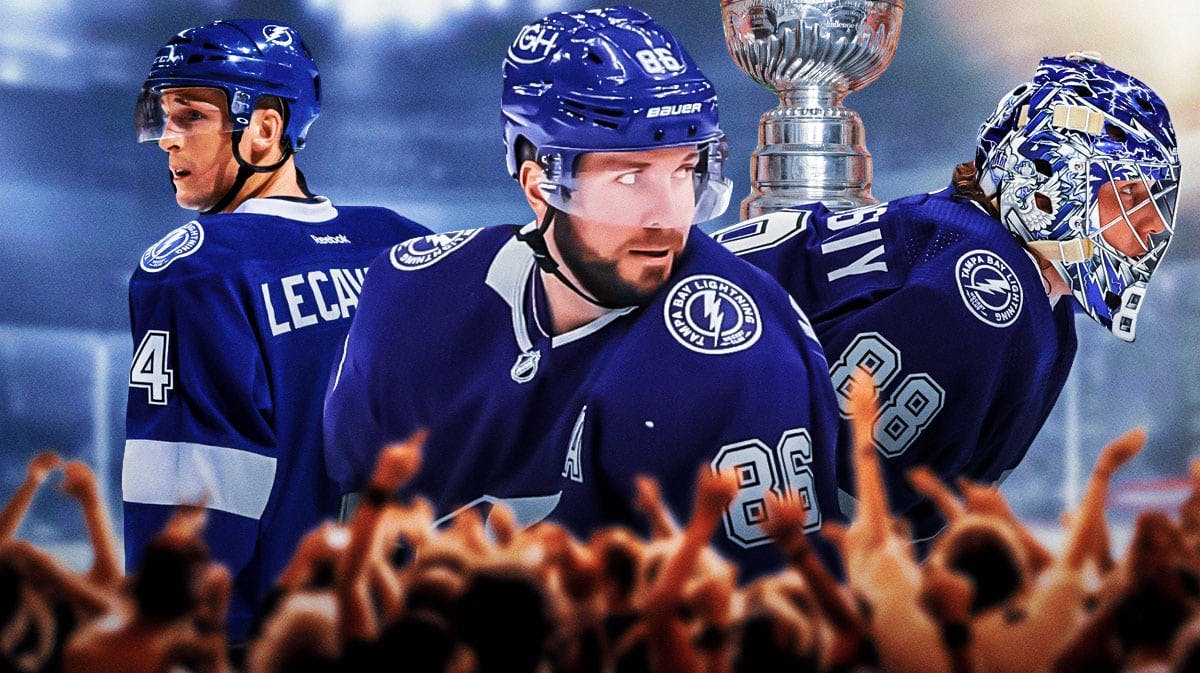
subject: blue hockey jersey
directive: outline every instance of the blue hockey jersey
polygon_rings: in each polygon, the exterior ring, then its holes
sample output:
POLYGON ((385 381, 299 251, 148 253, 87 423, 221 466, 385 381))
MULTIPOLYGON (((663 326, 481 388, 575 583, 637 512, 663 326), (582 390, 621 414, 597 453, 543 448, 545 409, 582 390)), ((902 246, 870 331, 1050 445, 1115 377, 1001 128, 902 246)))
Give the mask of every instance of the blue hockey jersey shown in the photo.
POLYGON ((205 538, 216 559, 230 567, 235 579, 228 633, 236 642, 244 636, 255 609, 293 553, 303 533, 337 512, 338 494, 326 477, 320 421, 324 389, 356 309, 367 264, 381 251, 401 240, 427 234, 428 230, 381 207, 335 207, 323 197, 310 200, 271 198, 246 200, 234 213, 203 216, 178 228, 146 251, 130 282, 129 295, 134 354, 130 375, 122 476, 126 566, 134 571, 149 540, 160 530, 176 504, 203 501, 209 510, 205 538))
MULTIPOLYGON (((1051 306, 1036 262, 1005 228, 976 203, 956 198, 950 189, 835 214, 817 203, 732 225, 712 234, 720 243, 776 278, 808 314, 829 359, 832 381, 844 413, 849 377, 858 366, 865 366, 878 381, 881 408, 873 436, 884 465, 892 510, 909 515, 916 540, 932 536, 944 525, 934 509, 910 488, 903 473, 912 466, 927 465, 950 482, 959 475, 986 482, 1000 481, 1019 463, 1049 414, 1067 378, 1076 348, 1072 304, 1068 296, 1051 306)), ((843 432, 840 450, 842 489, 853 494, 849 432, 843 432)))
POLYGON ((750 574, 782 563, 762 529, 765 493, 793 488, 811 504, 809 529, 837 511, 835 461, 836 405, 823 355, 799 309, 773 281, 699 233, 690 237, 669 280, 648 305, 612 311, 590 323, 550 338, 538 326, 547 323, 545 299, 531 249, 515 238, 518 228, 507 226, 437 235, 400 244, 373 264, 343 356, 325 401, 326 461, 336 481, 348 492, 363 488, 382 444, 403 439, 420 426, 429 429, 422 469, 406 491, 426 495, 445 519, 461 509, 507 503, 523 526, 550 516, 581 536, 609 523, 644 528, 642 517, 633 508, 635 475, 643 473, 657 477, 668 505, 681 517, 691 511, 694 481, 701 466, 737 471, 742 489, 727 513, 718 544, 750 574))

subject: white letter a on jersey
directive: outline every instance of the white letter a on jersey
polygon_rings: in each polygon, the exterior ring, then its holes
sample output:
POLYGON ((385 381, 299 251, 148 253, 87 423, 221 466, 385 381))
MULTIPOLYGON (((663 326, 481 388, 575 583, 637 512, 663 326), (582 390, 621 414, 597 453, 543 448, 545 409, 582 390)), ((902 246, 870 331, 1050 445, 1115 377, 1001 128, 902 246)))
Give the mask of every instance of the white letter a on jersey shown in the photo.
POLYGON ((581 453, 582 449, 583 431, 587 409, 586 404, 581 411, 571 433, 568 449, 561 476, 579 483, 583 482, 581 453))

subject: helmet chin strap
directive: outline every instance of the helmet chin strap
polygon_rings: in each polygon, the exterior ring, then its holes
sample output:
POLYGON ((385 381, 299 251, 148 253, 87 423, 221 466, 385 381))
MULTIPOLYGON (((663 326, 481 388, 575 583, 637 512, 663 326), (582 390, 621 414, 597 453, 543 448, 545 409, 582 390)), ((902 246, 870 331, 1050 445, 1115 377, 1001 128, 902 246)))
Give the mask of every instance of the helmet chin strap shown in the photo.
MULTIPOLYGON (((284 140, 281 160, 266 166, 257 166, 246 161, 240 154, 239 144, 245 130, 238 130, 231 133, 231 138, 233 155, 239 166, 238 171, 233 184, 218 201, 215 205, 201 212, 203 216, 222 212, 236 197, 245 185, 251 175, 258 173, 271 173, 283 166, 293 153, 290 143, 284 140)), ((307 192, 306 186, 303 191, 307 192)))
POLYGON ((553 258, 549 251, 544 235, 558 210, 553 206, 547 204, 547 211, 538 227, 526 233, 517 231, 516 238, 530 247, 534 254, 534 258, 539 269, 554 276, 574 293, 593 305, 610 310, 622 309, 627 307, 605 303, 600 301, 583 290, 565 276, 561 270, 560 263, 553 258))

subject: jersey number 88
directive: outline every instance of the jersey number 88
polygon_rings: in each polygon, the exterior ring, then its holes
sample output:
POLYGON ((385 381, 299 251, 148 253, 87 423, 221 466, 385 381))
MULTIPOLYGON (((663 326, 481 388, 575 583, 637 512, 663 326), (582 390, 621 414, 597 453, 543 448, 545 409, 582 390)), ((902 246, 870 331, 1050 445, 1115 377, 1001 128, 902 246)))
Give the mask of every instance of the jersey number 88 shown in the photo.
MULTIPOLYGON (((875 424, 874 439, 877 449, 888 458, 903 454, 912 444, 923 429, 929 425, 943 406, 945 392, 941 386, 926 373, 912 373, 907 375, 881 408, 875 424)), ((878 332, 866 332, 855 337, 831 368, 832 383, 837 394, 841 415, 848 418, 848 402, 851 377, 857 368, 862 367, 875 379, 877 389, 882 390, 896 378, 901 368, 901 352, 878 332)))

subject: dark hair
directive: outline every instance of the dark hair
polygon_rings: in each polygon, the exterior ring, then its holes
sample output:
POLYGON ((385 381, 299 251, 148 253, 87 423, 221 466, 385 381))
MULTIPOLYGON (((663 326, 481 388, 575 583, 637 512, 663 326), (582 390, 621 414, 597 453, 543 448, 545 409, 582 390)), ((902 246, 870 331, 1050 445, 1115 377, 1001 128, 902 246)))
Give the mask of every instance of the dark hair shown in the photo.
POLYGON ((472 648, 477 656, 479 672, 504 671, 514 673, 535 671, 544 658, 545 647, 552 628, 546 599, 534 578, 519 571, 500 569, 482 570, 472 578, 458 604, 457 619, 459 633, 463 641, 472 648))
POLYGON ((132 593, 140 615, 148 619, 168 621, 184 616, 195 607, 195 598, 192 591, 192 583, 200 563, 205 559, 201 550, 189 547, 183 547, 157 539, 147 546, 139 571, 132 581, 132 593))
POLYGON ((737 673, 758 673, 764 671, 787 671, 797 673, 820 671, 819 654, 815 650, 801 653, 787 647, 778 641, 773 632, 774 618, 770 613, 757 613, 748 618, 742 629, 739 651, 734 662, 733 670, 737 673))
POLYGON ((1176 594, 1169 582, 1144 582, 1134 586, 1118 599, 1114 612, 1116 634, 1123 650, 1127 654, 1133 649, 1140 647, 1162 648, 1170 646, 1178 630, 1193 615, 1188 596, 1176 594))
POLYGON ((630 596, 637 578, 637 560, 631 550, 626 546, 618 544, 610 544, 604 548, 601 556, 604 575, 609 578, 616 584, 621 599, 626 599, 630 596))
MULTIPOLYGON (((277 662, 275 669, 276 673, 340 673, 343 669, 340 660, 305 651, 296 651, 288 652, 281 652, 281 661, 277 662)), ((395 662, 391 662, 394 667, 395 662)))
POLYGON ((7 624, 11 618, 17 611, 20 599, 20 576, 8 559, 0 560, 0 626, 7 624))
POLYGON ((397 662, 403 662, 404 673, 439 673, 445 669, 457 645, 457 640, 443 615, 427 610, 408 611, 404 616, 387 626, 380 635, 374 649, 374 659, 378 664, 377 671, 397 671, 397 662))
POLYGON ((1019 590, 1023 583, 1022 571, 1009 545, 995 531, 985 528, 977 527, 966 530, 954 539, 954 549, 947 559, 947 567, 967 576, 972 582, 975 592, 970 610, 974 615, 1003 603, 1019 590))
POLYGON ((517 162, 517 169, 520 170, 520 166, 526 161, 534 161, 536 164, 536 149, 532 143, 526 137, 522 136, 517 139, 515 146, 515 151, 517 162))

